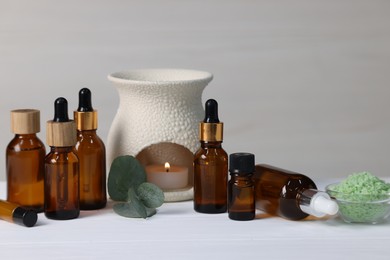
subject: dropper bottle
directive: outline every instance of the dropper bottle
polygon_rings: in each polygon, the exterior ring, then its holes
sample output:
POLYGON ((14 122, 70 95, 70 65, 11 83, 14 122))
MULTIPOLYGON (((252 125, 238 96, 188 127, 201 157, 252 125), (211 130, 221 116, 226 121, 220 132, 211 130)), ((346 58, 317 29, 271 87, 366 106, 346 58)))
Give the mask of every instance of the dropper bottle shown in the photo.
POLYGON ((80 167, 80 210, 91 210, 103 208, 105 207, 107 201, 106 196, 106 162, 105 147, 103 142, 97 134, 97 128, 98 122, 97 111, 92 108, 91 92, 88 88, 84 88, 79 91, 79 105, 77 111, 74 111, 74 117, 77 127, 77 142, 75 149, 77 155, 79 159, 80 167))
POLYGON ((317 217, 323 217, 326 215, 335 215, 338 211, 338 206, 336 202, 332 200, 327 193, 317 190, 316 184, 308 177, 304 175, 264 164, 255 165, 255 173, 253 179, 255 183, 255 198, 256 208, 272 215, 276 215, 291 220, 299 220, 305 218, 310 215, 317 217))
POLYGON ((76 123, 68 118, 68 104, 65 98, 61 97, 55 100, 54 106, 55 112, 54 119, 47 122, 47 143, 50 147, 50 151, 45 158, 45 203, 44 208, 45 216, 52 219, 63 220, 77 218, 80 212, 79 205, 79 161, 77 156, 73 151, 75 145, 77 141, 76 123))
POLYGON ((201 148, 195 153, 194 160, 194 207, 195 211, 203 213, 223 213, 227 211, 227 192, 228 170, 228 154, 222 149, 223 133, 223 123, 219 121, 218 114, 218 103, 213 99, 208 99, 205 105, 205 117, 202 123, 200 121, 199 129, 201 148))

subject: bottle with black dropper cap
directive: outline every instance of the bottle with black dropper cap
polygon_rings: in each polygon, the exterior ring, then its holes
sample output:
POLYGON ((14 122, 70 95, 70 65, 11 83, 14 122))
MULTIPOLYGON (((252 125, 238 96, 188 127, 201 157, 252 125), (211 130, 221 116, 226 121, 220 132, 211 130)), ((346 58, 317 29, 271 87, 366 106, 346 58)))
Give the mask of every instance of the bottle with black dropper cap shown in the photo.
POLYGON ((97 134, 97 126, 98 120, 97 115, 97 111, 92 108, 91 92, 88 88, 84 88, 79 91, 79 105, 77 111, 74 111, 74 117, 77 128, 77 143, 75 147, 76 154, 78 155, 80 166, 80 210, 91 210, 103 208, 105 207, 107 201, 106 194, 106 162, 105 147, 103 142, 97 134))
POLYGON ((194 210, 201 213, 223 213, 227 211, 227 192, 228 170, 228 156, 222 147, 223 135, 223 123, 219 121, 218 114, 218 103, 213 99, 208 99, 205 105, 205 118, 199 125, 200 129, 199 129, 201 148, 195 153, 194 160, 194 210))
POLYGON ((255 167, 255 172, 253 176, 253 180, 255 184, 255 198, 256 208, 272 215, 276 215, 291 220, 300 220, 305 218, 310 215, 317 217, 323 217, 326 215, 335 215, 338 211, 338 206, 336 202, 332 200, 328 194, 322 191, 317 190, 316 184, 310 178, 305 175, 265 164, 257 164, 255 167))
POLYGON ((45 198, 44 211, 47 218, 62 220, 77 218, 80 212, 79 205, 79 161, 77 156, 74 152, 74 147, 77 141, 76 123, 68 118, 68 104, 65 98, 61 97, 55 100, 54 106, 55 112, 54 119, 47 122, 47 143, 50 147, 50 151, 45 158, 45 198))

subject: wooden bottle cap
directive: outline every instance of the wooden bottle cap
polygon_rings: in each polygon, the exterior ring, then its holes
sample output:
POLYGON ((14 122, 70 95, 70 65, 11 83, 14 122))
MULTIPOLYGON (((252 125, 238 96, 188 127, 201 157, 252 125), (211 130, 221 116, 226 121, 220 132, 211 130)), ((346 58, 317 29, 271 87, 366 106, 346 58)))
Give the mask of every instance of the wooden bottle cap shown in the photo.
POLYGON ((55 122, 51 120, 47 121, 46 138, 47 143, 49 146, 56 147, 68 147, 75 146, 77 142, 77 134, 76 125, 74 121, 62 122, 55 122))
POLYGON ((18 109, 16 110, 12 110, 11 113, 11 131, 15 134, 32 134, 40 132, 40 111, 35 109, 18 109))

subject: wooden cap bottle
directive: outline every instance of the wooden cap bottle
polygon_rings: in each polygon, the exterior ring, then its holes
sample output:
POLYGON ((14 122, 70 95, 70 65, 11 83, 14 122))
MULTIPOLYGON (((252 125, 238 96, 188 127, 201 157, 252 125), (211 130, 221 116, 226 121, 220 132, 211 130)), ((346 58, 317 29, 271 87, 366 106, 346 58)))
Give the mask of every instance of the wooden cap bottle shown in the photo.
POLYGON ((206 101, 205 108, 205 118, 199 125, 199 135, 200 141, 211 142, 222 142, 223 140, 223 123, 219 121, 218 114, 218 105, 217 101, 213 99, 210 99, 206 101))
POLYGON ((56 147, 67 147, 74 146, 77 142, 77 134, 76 125, 73 120, 69 120, 68 115, 68 104, 65 98, 60 97, 55 100, 54 105, 55 114, 53 120, 47 121, 47 132, 46 130, 47 143, 49 146, 56 147))
POLYGON ((34 134, 40 132, 40 111, 35 109, 18 109, 16 110, 12 110, 11 113, 11 132, 15 134, 34 134))
POLYGON ((91 92, 88 88, 84 88, 79 91, 79 105, 77 111, 74 111, 74 119, 76 123, 77 127, 77 130, 81 131, 86 130, 96 130, 98 125, 98 118, 97 111, 93 109, 91 99, 91 92))

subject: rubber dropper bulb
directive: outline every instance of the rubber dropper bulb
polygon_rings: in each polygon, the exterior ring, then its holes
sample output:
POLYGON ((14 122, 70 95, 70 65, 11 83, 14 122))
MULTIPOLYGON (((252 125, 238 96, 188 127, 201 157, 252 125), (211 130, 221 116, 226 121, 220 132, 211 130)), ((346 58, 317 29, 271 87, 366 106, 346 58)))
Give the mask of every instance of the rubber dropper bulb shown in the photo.
POLYGON ((338 212, 339 208, 337 203, 336 202, 331 200, 330 197, 326 196, 325 197, 322 193, 322 196, 318 196, 313 198, 311 205, 312 209, 313 207, 314 212, 318 212, 323 213, 329 215, 334 215, 338 212))
POLYGON ((301 210, 306 213, 318 217, 322 217, 326 215, 335 215, 338 211, 339 208, 337 203, 331 199, 327 193, 313 189, 307 189, 302 192, 299 203, 301 210))
POLYGON ((206 101, 205 106, 205 117, 203 122, 206 123, 218 123, 220 122, 218 116, 218 105, 217 101, 213 99, 210 99, 206 101))
POLYGON ((68 103, 66 99, 62 97, 58 98, 57 98, 54 103, 54 110, 55 112, 53 121, 56 122, 68 122, 70 121, 68 115, 68 103))
POLYGON ((79 91, 79 103, 77 111, 80 112, 92 112, 93 110, 91 98, 91 92, 88 88, 84 88, 79 91))

